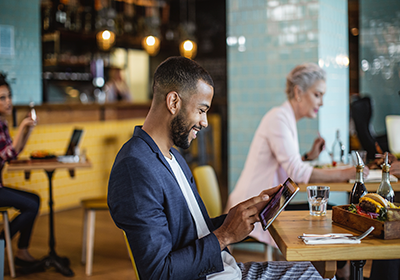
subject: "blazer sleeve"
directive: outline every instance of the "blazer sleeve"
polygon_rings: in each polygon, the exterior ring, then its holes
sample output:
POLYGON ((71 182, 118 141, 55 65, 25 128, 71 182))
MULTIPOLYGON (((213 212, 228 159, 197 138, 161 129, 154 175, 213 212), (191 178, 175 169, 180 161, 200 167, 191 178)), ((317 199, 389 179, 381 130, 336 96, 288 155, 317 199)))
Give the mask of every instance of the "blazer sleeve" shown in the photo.
POLYGON ((111 215, 117 226, 125 231, 140 275, 143 279, 204 279, 205 275, 223 270, 220 246, 217 237, 212 233, 200 239, 191 230, 192 226, 187 226, 188 221, 192 222, 190 212, 183 211, 182 207, 188 207, 183 203, 179 203, 181 199, 178 192, 168 193, 166 175, 167 169, 161 164, 146 164, 146 160, 135 158, 126 158, 113 167, 109 180, 108 201, 111 215))

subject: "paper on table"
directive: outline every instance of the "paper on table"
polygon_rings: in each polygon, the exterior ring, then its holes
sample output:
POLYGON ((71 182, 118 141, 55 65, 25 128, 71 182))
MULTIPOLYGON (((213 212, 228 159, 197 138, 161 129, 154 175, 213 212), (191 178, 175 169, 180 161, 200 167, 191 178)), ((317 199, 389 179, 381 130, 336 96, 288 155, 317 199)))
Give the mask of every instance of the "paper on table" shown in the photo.
POLYGON ((319 245, 338 244, 357 244, 361 243, 361 240, 358 240, 346 238, 340 238, 334 237, 336 238, 331 238, 327 237, 329 238, 317 238, 319 239, 313 238, 303 238, 304 243, 308 245, 319 245))
MULTIPOLYGON (((382 170, 378 169, 373 169, 375 170, 369 170, 369 174, 364 180, 365 183, 377 183, 381 182, 382 176, 382 170)), ((398 182, 398 180, 395 176, 391 175, 390 176, 390 182, 398 182)), ((349 183, 354 183, 355 181, 355 179, 351 179, 350 181, 349 179, 349 183)))

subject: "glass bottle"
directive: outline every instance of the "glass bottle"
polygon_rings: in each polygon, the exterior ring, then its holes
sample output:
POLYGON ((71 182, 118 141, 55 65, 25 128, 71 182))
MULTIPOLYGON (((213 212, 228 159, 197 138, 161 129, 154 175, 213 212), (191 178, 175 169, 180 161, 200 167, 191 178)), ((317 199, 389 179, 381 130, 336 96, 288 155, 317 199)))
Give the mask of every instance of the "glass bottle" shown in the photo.
POLYGON ((395 201, 394 200, 394 192, 391 186, 390 181, 390 166, 388 160, 388 153, 385 153, 385 159, 383 164, 382 165, 382 179, 379 187, 377 191, 378 194, 387 200, 391 202, 395 201))
POLYGON ((350 194, 350 203, 353 204, 357 204, 359 203, 359 199, 368 193, 368 192, 364 184, 363 175, 364 163, 361 158, 357 151, 356 152, 357 161, 356 172, 356 179, 350 194))
POLYGON ((332 149, 332 165, 335 166, 339 163, 344 163, 345 146, 343 144, 340 138, 340 132, 338 129, 336 132, 336 138, 333 144, 332 149))

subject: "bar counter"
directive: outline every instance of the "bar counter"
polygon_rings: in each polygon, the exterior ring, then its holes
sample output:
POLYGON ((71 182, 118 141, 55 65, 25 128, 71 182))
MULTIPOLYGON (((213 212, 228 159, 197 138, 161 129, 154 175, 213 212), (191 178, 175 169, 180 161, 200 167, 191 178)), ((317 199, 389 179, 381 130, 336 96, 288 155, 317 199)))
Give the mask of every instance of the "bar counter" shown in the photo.
MULTIPOLYGON (((39 123, 43 125, 46 124, 57 124, 79 122, 91 122, 102 121, 121 120, 139 118, 145 118, 150 107, 151 101, 146 102, 136 102, 132 103, 128 102, 122 102, 99 104, 94 103, 90 104, 73 103, 67 104, 44 104, 35 106, 36 113, 39 117, 39 123)), ((9 122, 13 124, 14 127, 18 125, 27 114, 31 108, 27 105, 16 105, 13 109, 13 115, 9 122)))

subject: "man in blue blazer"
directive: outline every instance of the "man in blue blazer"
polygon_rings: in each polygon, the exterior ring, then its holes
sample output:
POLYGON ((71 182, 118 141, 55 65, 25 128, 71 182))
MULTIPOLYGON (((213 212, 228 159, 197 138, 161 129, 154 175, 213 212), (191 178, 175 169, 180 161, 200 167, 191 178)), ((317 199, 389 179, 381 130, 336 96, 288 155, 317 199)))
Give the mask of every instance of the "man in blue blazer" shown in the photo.
POLYGON ((311 279, 322 279, 310 263, 281 263, 277 265, 266 263, 260 265, 237 264, 226 248, 229 245, 243 240, 254 228, 254 223, 259 221, 258 214, 269 198, 280 186, 268 190, 232 208, 228 214, 212 219, 208 215, 205 207, 197 191, 193 176, 185 160, 173 146, 177 146, 186 149, 195 138, 198 131, 207 126, 207 115, 214 93, 214 86, 210 75, 194 61, 181 57, 172 57, 160 64, 154 75, 152 104, 143 126, 135 128, 133 137, 123 145, 116 158, 110 175, 108 191, 108 202, 111 215, 117 226, 126 232, 141 279, 258 279, 263 273, 280 277, 311 279))

